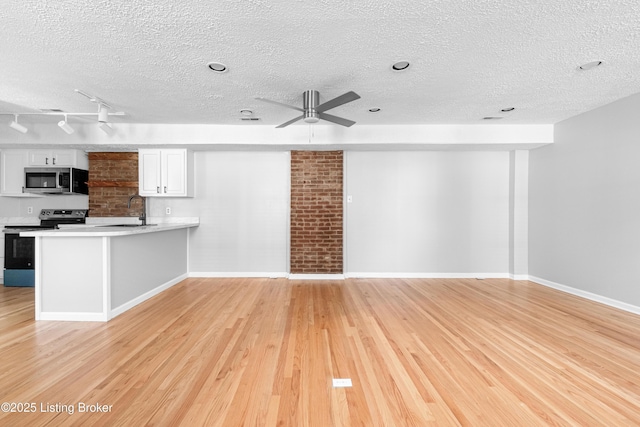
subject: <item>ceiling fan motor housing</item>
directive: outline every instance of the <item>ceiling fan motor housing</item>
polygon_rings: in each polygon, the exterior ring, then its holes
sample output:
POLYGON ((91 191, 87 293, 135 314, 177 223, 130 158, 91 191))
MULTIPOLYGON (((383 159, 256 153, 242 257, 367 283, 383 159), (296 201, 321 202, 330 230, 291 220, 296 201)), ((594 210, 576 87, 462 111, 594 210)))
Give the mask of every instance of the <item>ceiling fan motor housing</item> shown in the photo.
POLYGON ((308 90, 303 93, 303 100, 304 118, 303 120, 307 123, 315 123, 319 121, 319 116, 315 108, 319 105, 319 92, 315 90, 308 90))

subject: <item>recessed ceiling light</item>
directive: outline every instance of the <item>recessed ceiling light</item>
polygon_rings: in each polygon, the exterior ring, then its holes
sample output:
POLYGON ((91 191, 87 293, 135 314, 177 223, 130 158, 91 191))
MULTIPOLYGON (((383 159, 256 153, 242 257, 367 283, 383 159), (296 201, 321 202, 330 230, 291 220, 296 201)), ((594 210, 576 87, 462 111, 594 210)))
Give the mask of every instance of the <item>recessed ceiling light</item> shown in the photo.
POLYGON ((483 117, 483 120, 498 120, 503 118, 504 117, 490 116, 486 116, 488 117, 483 117))
POLYGON ((515 107, 507 107, 509 108, 504 108, 499 111, 503 112, 510 112, 515 110, 515 107))
POLYGON ((261 118, 253 117, 241 117, 240 120, 243 121, 259 121, 260 119, 261 118))
POLYGON ((247 116, 251 116, 253 113, 253 111, 249 109, 241 109, 240 112, 242 115, 247 116))
POLYGON ((398 61, 392 65, 392 70, 397 71, 402 71, 407 69, 410 65, 411 64, 407 61, 398 61))
POLYGON ((602 64, 602 61, 594 61, 582 65, 577 68, 584 71, 590 70, 599 66, 602 64))
POLYGON ((211 62, 207 64, 209 68, 213 71, 220 73, 226 72, 227 71, 227 67, 223 64, 218 62, 211 62))
POLYGON ((381 111, 381 109, 376 107, 377 108, 371 108, 367 111, 374 113, 381 111))

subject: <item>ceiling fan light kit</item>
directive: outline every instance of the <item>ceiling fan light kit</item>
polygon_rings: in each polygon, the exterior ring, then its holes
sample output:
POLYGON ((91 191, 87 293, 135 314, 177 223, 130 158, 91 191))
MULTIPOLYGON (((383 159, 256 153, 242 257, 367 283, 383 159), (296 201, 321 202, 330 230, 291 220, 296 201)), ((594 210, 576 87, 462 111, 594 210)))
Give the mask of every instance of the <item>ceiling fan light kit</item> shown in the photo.
POLYGON ((308 90, 303 93, 303 107, 301 108, 263 98, 255 98, 258 100, 270 103, 302 112, 302 115, 280 125, 276 128, 282 128, 301 120, 309 124, 317 123, 320 119, 348 127, 352 126, 355 122, 350 120, 328 114, 324 112, 349 102, 354 101, 360 98, 355 92, 351 91, 323 103, 319 105, 319 92, 315 90, 308 90))

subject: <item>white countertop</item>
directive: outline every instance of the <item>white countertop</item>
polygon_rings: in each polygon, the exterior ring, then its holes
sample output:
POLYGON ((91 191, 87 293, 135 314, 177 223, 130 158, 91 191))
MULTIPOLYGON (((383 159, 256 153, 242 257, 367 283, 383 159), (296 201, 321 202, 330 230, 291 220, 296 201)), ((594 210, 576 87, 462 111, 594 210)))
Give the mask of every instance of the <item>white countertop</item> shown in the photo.
POLYGON ((0 217, 0 225, 39 225, 41 220, 36 216, 31 216, 27 217, 0 217))
POLYGON ((103 222, 95 218, 91 218, 95 220, 83 225, 67 225, 55 230, 47 229, 21 232, 20 235, 26 237, 106 237, 131 235, 149 233, 195 227, 199 226, 199 218, 184 218, 172 220, 171 222, 154 222, 152 217, 147 220, 149 225, 143 226, 118 226, 115 224, 132 224, 132 221, 118 221, 111 218, 105 218, 103 222))

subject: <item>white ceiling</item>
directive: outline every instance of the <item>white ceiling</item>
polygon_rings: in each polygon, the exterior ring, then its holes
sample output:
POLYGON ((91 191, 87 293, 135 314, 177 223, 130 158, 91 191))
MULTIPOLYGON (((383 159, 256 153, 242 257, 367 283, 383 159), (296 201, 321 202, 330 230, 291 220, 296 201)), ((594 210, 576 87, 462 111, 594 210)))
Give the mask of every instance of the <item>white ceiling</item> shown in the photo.
MULTIPOLYGON (((64 1, 2 0, 0 7, 0 112, 23 113, 55 108, 70 112, 97 112, 97 106, 73 90, 78 89, 99 97, 127 116, 113 118, 114 122, 141 123, 277 125, 296 116, 297 112, 255 100, 258 96, 301 107, 303 90, 319 90, 322 102, 352 90, 362 98, 328 112, 366 125, 389 124, 551 124, 640 91, 640 3, 636 0, 483 0, 376 0, 214 0, 68 0, 64 1), (223 62, 229 70, 218 75, 207 68, 210 61, 223 62), (259 122, 240 122, 242 108, 252 109, 259 122), (411 61, 410 69, 394 73, 390 65, 399 60, 411 61), (604 64, 591 71, 578 71, 577 66, 598 59, 604 64), (504 116, 500 121, 482 121, 484 116, 504 116), (502 113, 500 109, 515 106, 512 113, 502 113), (382 108, 378 114, 367 112, 372 107, 382 108)), ((20 122, 56 121, 60 118, 25 116, 20 122)))

